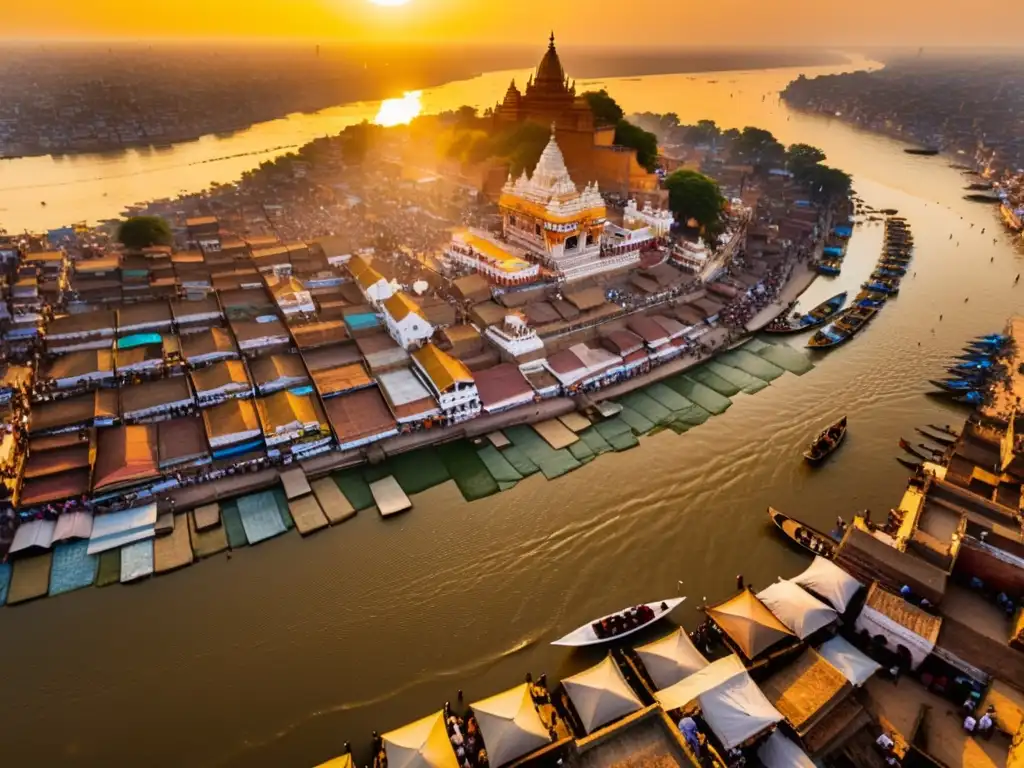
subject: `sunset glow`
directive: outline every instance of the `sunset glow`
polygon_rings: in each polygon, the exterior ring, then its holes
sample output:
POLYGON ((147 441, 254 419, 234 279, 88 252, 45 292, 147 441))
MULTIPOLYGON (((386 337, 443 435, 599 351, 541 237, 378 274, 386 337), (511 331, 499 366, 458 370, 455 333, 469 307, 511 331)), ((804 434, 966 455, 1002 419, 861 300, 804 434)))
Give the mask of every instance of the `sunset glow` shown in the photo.
POLYGON ((390 7, 395 6, 401 6, 407 4, 411 0, 368 0, 374 5, 390 7))
POLYGON ((422 112, 421 91, 406 92, 401 98, 384 99, 381 103, 380 108, 374 120, 375 124, 386 127, 408 124, 422 112))

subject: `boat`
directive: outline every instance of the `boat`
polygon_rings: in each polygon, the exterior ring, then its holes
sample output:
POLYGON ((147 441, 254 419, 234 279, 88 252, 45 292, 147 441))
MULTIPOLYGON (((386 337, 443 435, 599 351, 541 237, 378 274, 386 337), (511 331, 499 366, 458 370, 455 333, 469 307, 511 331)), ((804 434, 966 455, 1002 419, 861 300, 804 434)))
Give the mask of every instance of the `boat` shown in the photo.
POLYGON ((909 454, 923 461, 934 461, 936 453, 941 456, 941 452, 932 450, 930 450, 931 456, 926 455, 916 448, 903 438, 899 438, 899 444, 900 448, 909 454))
POLYGON ((765 333, 780 334, 795 333, 819 327, 840 312, 847 298, 847 292, 842 292, 821 303, 803 315, 796 314, 790 319, 777 319, 763 329, 765 333))
POLYGON ((889 216, 894 216, 898 214, 898 210, 893 208, 885 208, 883 209, 879 209, 878 212, 884 215, 889 216))
POLYGON ((980 386, 978 382, 961 379, 947 379, 943 380, 929 380, 929 383, 938 388, 946 391, 959 393, 977 390, 980 386))
POLYGON ((996 341, 975 340, 968 342, 968 348, 977 350, 997 352, 1002 350, 1007 346, 1006 342, 996 341))
POLYGON ((995 343, 1005 343, 1010 341, 1010 337, 1002 334, 989 334, 983 336, 977 337, 971 341, 997 344, 995 343))
POLYGON ((903 466, 916 472, 923 468, 923 462, 917 462, 906 459, 902 457, 896 457, 896 460, 903 466))
POLYGON ((978 351, 972 351, 964 350, 964 353, 959 355, 954 356, 954 360, 969 362, 990 361, 997 356, 995 353, 986 353, 978 351))
POLYGON ((954 367, 960 370, 969 371, 980 373, 988 374, 992 371, 993 363, 990 358, 984 358, 972 360, 960 360, 954 367))
MULTIPOLYGON (((821 349, 834 347, 850 339, 863 328, 878 311, 877 306, 867 306, 859 305, 846 312, 839 318, 818 330, 807 343, 806 347, 821 349)), ((863 298, 867 297, 858 296, 858 302, 863 298)))
POLYGON ((840 274, 841 268, 841 262, 837 260, 832 259, 823 261, 817 263, 816 268, 819 274, 830 276, 836 276, 840 274))
POLYGON ((908 154, 920 156, 933 156, 938 155, 940 151, 938 148, 930 147, 912 147, 908 148, 904 148, 904 152, 908 154))
POLYGON ((687 597, 678 597, 627 608, 601 617, 579 627, 563 637, 550 643, 555 646, 578 647, 593 646, 618 640, 631 635, 657 622, 685 601, 687 597), (602 622, 614 622, 618 619, 623 621, 626 628, 616 633, 601 637, 594 627, 600 627, 602 622), (628 615, 638 608, 650 610, 649 617, 637 624, 626 624, 628 615))
POLYGON ((937 432, 941 432, 954 437, 957 438, 961 435, 958 431, 952 428, 948 425, 943 426, 934 424, 928 424, 927 426, 931 429, 937 432))
POLYGON ((975 390, 953 398, 953 401, 962 404, 974 406, 982 405, 984 402, 984 394, 975 390))
POLYGON ((949 446, 955 444, 956 439, 951 437, 940 437, 932 434, 920 428, 914 428, 918 433, 937 444, 944 446, 949 446))
POLYGON ((998 194, 992 191, 987 192, 971 192, 963 196, 963 199, 974 202, 984 203, 1001 204, 1002 200, 998 194))
POLYGON ((891 296, 896 295, 899 291, 899 285, 897 281, 888 281, 877 280, 873 281, 862 283, 862 288, 869 291, 882 293, 891 296))
POLYGON ((834 452, 842 443, 847 432, 847 417, 843 416, 840 420, 828 427, 816 436, 808 450, 803 453, 804 458, 811 463, 817 463, 822 461, 834 452))
POLYGON ((784 535, 796 544, 813 554, 832 559, 836 553, 837 543, 833 538, 812 527, 798 521, 769 506, 767 510, 771 521, 782 531, 784 535))

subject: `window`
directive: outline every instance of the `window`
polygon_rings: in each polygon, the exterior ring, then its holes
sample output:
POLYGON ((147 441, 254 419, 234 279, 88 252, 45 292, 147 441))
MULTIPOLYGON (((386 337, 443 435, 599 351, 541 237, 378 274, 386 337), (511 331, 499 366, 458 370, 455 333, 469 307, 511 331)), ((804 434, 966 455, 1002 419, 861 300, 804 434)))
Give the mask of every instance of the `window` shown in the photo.
POLYGON ((515 215, 510 215, 508 219, 509 225, 513 227, 517 226, 517 221, 515 215))
POLYGON ((540 224, 538 222, 535 226, 535 233, 537 236, 541 236, 542 232, 542 228, 540 224))
POLYGON ((565 244, 565 251, 576 250, 579 244, 579 237, 574 235, 566 239, 565 244))

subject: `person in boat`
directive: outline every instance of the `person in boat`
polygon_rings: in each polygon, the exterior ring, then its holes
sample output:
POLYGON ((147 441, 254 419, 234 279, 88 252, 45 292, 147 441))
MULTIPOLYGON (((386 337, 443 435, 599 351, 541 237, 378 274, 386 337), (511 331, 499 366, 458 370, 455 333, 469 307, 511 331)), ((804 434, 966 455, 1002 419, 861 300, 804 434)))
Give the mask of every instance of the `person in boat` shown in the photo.
POLYGON ((689 716, 684 716, 678 723, 679 730, 681 731, 688 745, 699 758, 701 754, 701 748, 699 734, 699 729, 695 720, 689 716))

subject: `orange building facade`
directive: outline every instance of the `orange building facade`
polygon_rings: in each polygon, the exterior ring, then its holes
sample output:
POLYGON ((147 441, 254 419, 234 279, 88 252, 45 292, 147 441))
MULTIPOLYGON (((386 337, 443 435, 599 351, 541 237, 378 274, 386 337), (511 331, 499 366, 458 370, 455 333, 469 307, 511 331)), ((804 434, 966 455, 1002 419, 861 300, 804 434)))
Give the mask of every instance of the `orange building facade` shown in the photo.
POLYGON ((557 140, 570 174, 582 183, 597 182, 604 192, 662 203, 666 195, 659 187, 657 175, 647 172, 637 161, 635 150, 614 145, 615 128, 595 126, 594 116, 586 99, 576 94, 575 84, 566 76, 559 59, 552 34, 548 49, 522 92, 512 81, 503 100, 494 110, 495 129, 500 129, 510 124, 526 121, 555 126, 557 140))

